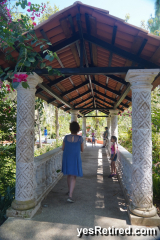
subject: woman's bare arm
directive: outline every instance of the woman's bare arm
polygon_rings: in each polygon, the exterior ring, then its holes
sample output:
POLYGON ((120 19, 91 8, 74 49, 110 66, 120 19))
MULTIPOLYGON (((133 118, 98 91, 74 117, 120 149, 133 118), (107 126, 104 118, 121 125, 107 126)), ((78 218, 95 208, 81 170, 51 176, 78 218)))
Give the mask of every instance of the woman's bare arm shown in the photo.
POLYGON ((62 146, 62 151, 64 151, 65 144, 64 140, 62 146))
POLYGON ((85 151, 84 150, 84 143, 82 143, 81 146, 81 152, 85 151))

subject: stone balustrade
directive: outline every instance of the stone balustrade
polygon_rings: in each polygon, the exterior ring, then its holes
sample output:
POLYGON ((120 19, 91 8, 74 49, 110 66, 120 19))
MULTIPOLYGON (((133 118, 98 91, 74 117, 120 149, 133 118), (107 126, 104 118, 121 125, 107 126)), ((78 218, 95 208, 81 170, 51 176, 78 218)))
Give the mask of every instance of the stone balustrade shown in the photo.
POLYGON ((37 202, 37 203, 41 202, 44 198, 56 184, 60 179, 63 175, 62 172, 58 172, 57 174, 57 170, 61 170, 62 164, 62 155, 63 151, 59 148, 55 149, 44 154, 34 158, 34 162, 35 180, 35 198, 37 202))
POLYGON ((130 200, 131 192, 131 185, 132 167, 132 154, 128 152, 125 148, 120 145, 118 145, 118 149, 116 165, 118 176, 120 183, 125 195, 127 202, 131 201, 130 200))

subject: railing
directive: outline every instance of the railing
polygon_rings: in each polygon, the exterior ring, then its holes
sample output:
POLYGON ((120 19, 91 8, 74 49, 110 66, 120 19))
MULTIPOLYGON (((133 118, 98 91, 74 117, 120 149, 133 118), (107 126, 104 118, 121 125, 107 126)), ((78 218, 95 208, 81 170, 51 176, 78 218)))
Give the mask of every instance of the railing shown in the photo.
POLYGON ((120 145, 118 145, 117 161, 116 166, 119 180, 125 195, 127 201, 130 201, 131 191, 131 186, 132 164, 132 154, 128 152, 125 148, 120 145))
POLYGON ((35 176, 35 197, 37 201, 37 203, 42 201, 46 195, 47 195, 60 179, 63 175, 62 172, 57 172, 57 170, 61 170, 62 162, 62 151, 60 148, 60 147, 53 150, 34 158, 35 176))

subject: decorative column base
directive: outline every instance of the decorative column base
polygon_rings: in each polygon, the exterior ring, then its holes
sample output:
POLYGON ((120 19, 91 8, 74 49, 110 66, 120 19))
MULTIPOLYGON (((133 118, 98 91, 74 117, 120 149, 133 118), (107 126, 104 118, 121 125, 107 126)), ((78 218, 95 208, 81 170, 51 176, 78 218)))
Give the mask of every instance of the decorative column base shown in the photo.
POLYGON ((18 209, 16 210, 12 208, 13 207, 8 208, 6 213, 7 217, 15 217, 28 218, 32 218, 36 213, 40 207, 41 206, 41 202, 39 202, 34 208, 23 210, 18 210, 18 209))
POLYGON ((149 217, 142 217, 134 215, 129 209, 128 207, 128 214, 130 222, 131 225, 144 226, 160 226, 160 218, 157 213, 155 216, 149 217))
POLYGON ((135 214, 136 216, 145 217, 143 218, 151 217, 155 216, 157 214, 157 210, 156 207, 152 206, 150 209, 144 208, 137 208, 133 207, 135 206, 129 205, 129 209, 131 213, 135 214))
POLYGON ((33 198, 33 200, 23 201, 19 201, 15 200, 13 201, 11 206, 12 206, 13 209, 18 210, 27 210, 35 207, 36 206, 36 202, 33 198))

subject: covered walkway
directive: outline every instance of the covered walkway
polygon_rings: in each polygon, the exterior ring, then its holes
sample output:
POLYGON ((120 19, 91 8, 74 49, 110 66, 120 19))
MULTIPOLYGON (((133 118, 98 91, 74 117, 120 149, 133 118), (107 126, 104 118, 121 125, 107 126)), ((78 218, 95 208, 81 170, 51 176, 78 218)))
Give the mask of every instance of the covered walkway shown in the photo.
MULTIPOLYGON (((84 174, 82 178, 78 178, 74 194, 75 203, 71 204, 66 201, 67 196, 65 195, 67 191, 66 180, 65 176, 62 178, 43 201, 40 209, 32 219, 27 219, 23 220, 18 218, 10 218, 4 223, 0 229, 0 240, 25 240, 29 239, 40 240, 63 240, 63 239, 67 240, 78 239, 77 234, 77 228, 93 228, 96 226, 100 226, 103 228, 113 227, 118 228, 127 228, 130 226, 127 212, 127 208, 121 188, 116 177, 111 179, 108 176, 110 172, 109 165, 105 149, 102 149, 100 145, 92 148, 89 144, 82 154, 83 168, 84 174)), ((137 236, 111 236, 107 239, 121 239, 125 240, 129 238, 130 240, 137 239, 137 236)), ((82 239, 102 239, 106 236, 84 236, 83 234, 82 239)), ((138 239, 146 239, 150 240, 154 239, 158 239, 158 237, 148 236, 138 236, 138 239)), ((133 230, 137 227, 132 225, 133 230)))

